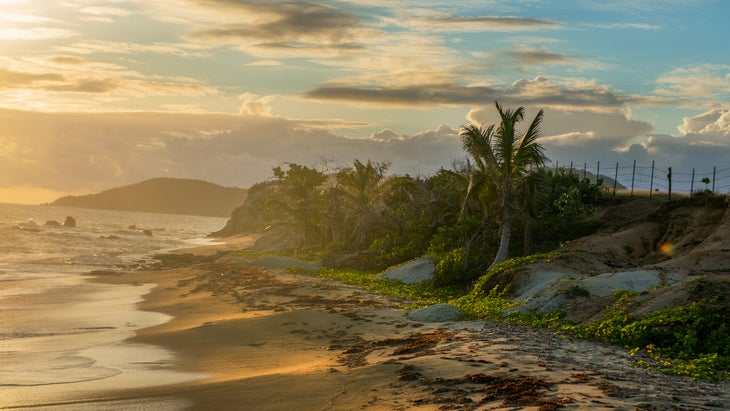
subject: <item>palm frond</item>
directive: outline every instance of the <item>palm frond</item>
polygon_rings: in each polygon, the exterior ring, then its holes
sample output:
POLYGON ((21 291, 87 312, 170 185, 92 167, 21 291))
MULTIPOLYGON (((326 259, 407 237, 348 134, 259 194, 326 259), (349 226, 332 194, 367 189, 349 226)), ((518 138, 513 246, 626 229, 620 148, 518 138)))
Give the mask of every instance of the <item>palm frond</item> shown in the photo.
POLYGON ((462 146, 465 151, 470 154, 476 165, 480 169, 487 170, 491 173, 495 173, 498 162, 495 157, 492 145, 494 133, 494 124, 486 128, 470 124, 461 128, 460 133, 462 141, 462 146))
POLYGON ((548 160, 544 152, 544 148, 536 142, 537 138, 541 135, 541 127, 543 116, 543 110, 540 110, 535 117, 526 131, 520 139, 515 151, 515 165, 520 169, 525 169, 534 165, 539 166, 543 165, 548 160))

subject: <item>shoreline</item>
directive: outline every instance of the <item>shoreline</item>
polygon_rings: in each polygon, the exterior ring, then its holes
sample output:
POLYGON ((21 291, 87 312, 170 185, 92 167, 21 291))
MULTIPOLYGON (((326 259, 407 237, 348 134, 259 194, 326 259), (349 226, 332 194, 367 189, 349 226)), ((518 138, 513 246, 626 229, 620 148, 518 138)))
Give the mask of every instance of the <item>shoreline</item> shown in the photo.
MULTIPOLYGON (((674 407, 711 410, 730 407, 730 383, 711 384, 634 368, 626 350, 597 343, 556 337, 551 331, 508 324, 493 324, 480 321, 424 324, 408 320, 390 299, 328 280, 250 266, 243 258, 228 254, 176 268, 97 276, 91 281, 115 284, 158 284, 137 305, 139 310, 159 312, 173 317, 169 322, 140 330, 127 342, 157 345, 175 354, 170 364, 159 364, 160 369, 206 375, 201 379, 171 385, 89 393, 86 397, 71 399, 61 409, 76 409, 83 404, 115 409, 139 403, 152 410, 241 410, 309 410, 568 409, 662 409, 674 407)), ((231 242, 179 250, 173 254, 194 253, 199 256, 214 256, 218 252, 238 248, 248 240, 239 238, 231 242)))

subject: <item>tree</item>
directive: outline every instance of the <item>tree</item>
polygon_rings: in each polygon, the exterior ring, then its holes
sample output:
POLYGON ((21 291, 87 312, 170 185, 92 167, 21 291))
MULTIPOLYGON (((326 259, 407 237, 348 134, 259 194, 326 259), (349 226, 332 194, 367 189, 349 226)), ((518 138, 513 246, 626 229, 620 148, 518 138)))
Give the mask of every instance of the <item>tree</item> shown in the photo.
POLYGON ((385 210, 384 196, 387 192, 389 179, 386 174, 389 164, 385 163, 374 163, 369 160, 365 163, 355 159, 352 168, 343 169, 336 174, 336 185, 330 191, 330 205, 328 213, 330 218, 330 226, 334 243, 339 243, 349 249, 364 249, 368 246, 380 221, 379 216, 385 210))
POLYGON ((329 240, 329 231, 326 226, 324 216, 326 205, 325 189, 323 185, 327 180, 327 176, 324 172, 305 166, 289 162, 287 171, 278 166, 272 170, 278 182, 269 193, 265 204, 269 212, 278 217, 278 221, 274 224, 290 226, 291 232, 291 239, 293 243, 299 243, 298 248, 302 250, 316 250, 322 248, 329 240))
POLYGON ((502 120, 498 125, 494 124, 487 127, 470 124, 462 127, 460 133, 463 148, 475 162, 474 175, 467 190, 467 198, 477 195, 484 195, 486 190, 489 197, 494 199, 494 205, 499 209, 500 237, 500 245, 491 267, 507 259, 513 225, 517 217, 526 212, 530 196, 529 174, 533 167, 544 165, 547 160, 542 146, 536 141, 540 134, 540 128, 543 117, 543 110, 539 111, 524 133, 518 137, 517 125, 524 119, 524 108, 520 107, 515 110, 503 110, 499 102, 494 102, 502 120))

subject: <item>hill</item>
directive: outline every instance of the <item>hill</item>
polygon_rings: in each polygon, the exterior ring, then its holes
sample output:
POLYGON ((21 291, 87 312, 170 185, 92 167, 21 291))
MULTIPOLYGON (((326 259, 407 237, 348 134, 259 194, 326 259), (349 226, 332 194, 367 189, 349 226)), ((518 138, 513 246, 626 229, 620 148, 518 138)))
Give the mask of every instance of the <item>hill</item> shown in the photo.
POLYGON ((239 188, 224 187, 216 184, 199 180, 167 178, 154 178, 139 183, 103 191, 99 193, 80 196, 65 196, 54 201, 49 205, 128 211, 223 217, 228 217, 234 209, 243 203, 247 195, 247 190, 239 188))
POLYGON ((484 280, 482 287, 487 290, 497 285, 511 285, 508 297, 521 304, 516 310, 526 312, 533 310, 544 313, 560 309, 567 318, 576 323, 585 323, 602 319, 615 299, 614 291, 629 291, 638 295, 632 301, 630 312, 637 315, 686 304, 696 297, 707 299, 717 297, 722 310, 728 310, 725 294, 730 286, 729 266, 730 250, 727 245, 730 240, 730 209, 727 196, 693 196, 660 205, 638 198, 622 201, 607 208, 596 217, 605 223, 603 231, 566 243, 553 257, 513 270, 504 271, 484 280), (701 296, 696 295, 699 286, 706 288, 701 296))

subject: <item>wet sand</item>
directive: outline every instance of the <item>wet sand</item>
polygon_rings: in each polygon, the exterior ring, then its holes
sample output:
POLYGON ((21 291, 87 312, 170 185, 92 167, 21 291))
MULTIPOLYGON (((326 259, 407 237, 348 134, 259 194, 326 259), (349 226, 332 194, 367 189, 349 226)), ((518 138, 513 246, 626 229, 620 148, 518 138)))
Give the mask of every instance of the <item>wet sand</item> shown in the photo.
POLYGON ((96 281, 115 284, 158 284, 138 306, 143 310, 163 313, 175 317, 167 323, 140 330, 129 342, 163 347, 176 355, 174 359, 158 365, 158 369, 203 374, 203 378, 178 384, 121 390, 101 390, 57 398, 48 409, 257 410, 516 410, 591 409, 595 410, 674 409, 716 410, 730 408, 730 383, 708 384, 634 368, 625 349, 558 337, 549 331, 506 324, 471 322, 424 324, 407 320, 395 301, 332 281, 251 266, 239 256, 188 258, 182 267, 152 271, 102 275, 96 281))

